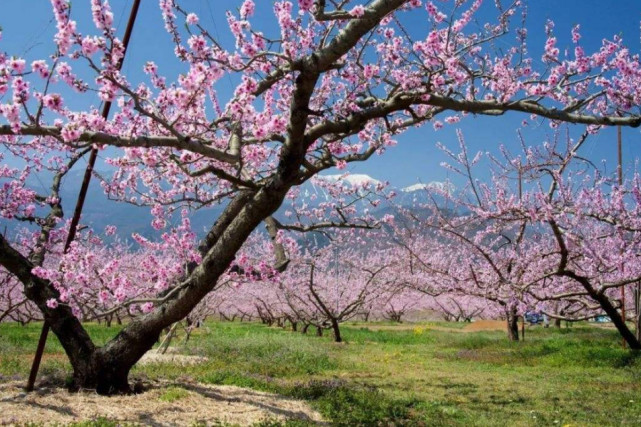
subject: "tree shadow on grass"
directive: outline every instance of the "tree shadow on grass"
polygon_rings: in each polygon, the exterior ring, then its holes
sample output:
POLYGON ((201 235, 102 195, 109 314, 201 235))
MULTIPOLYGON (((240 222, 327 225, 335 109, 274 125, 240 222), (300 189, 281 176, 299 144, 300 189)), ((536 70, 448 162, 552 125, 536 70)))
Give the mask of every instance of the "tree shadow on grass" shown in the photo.
MULTIPOLYGON (((288 420, 298 420, 317 423, 320 425, 328 425, 325 423, 320 423, 312 418, 306 413, 302 411, 295 411, 277 407, 261 401, 266 395, 260 392, 254 391, 250 389, 243 389, 242 396, 227 396, 217 391, 207 387, 196 384, 177 384, 175 385, 189 391, 196 393, 204 397, 218 401, 223 401, 231 403, 238 403, 254 407, 261 410, 274 417, 282 417, 288 420)), ((273 394, 273 398, 293 402, 297 401, 294 399, 273 394)))

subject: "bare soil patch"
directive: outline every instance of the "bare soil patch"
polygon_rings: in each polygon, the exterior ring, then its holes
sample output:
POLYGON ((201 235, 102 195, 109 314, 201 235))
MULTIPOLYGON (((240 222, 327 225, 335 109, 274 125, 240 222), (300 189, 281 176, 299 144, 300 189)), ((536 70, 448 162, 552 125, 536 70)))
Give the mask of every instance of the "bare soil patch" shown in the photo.
POLYGON ((415 330, 419 328, 426 330, 433 330, 457 333, 465 333, 485 331, 507 331, 507 325, 505 320, 478 320, 467 324, 467 325, 462 328, 457 328, 429 325, 404 324, 394 325, 369 325, 363 326, 372 331, 389 330, 395 330, 399 331, 408 330, 415 330))
POLYGON ((478 320, 466 325, 462 330, 466 332, 489 331, 507 331, 507 325, 506 321, 502 320, 478 320))
POLYGON ((296 419, 322 423, 322 417, 304 402, 273 394, 232 386, 216 386, 193 383, 174 384, 170 383, 153 385, 148 391, 137 395, 104 397, 92 392, 70 393, 63 388, 53 387, 46 387, 28 394, 23 391, 23 382, 15 381, 0 385, 0 425, 11 425, 27 423, 41 423, 46 425, 61 424, 105 418, 110 420, 145 425, 158 425, 187 426, 202 422, 208 425, 222 422, 237 425, 251 425, 264 420, 279 420, 296 419))

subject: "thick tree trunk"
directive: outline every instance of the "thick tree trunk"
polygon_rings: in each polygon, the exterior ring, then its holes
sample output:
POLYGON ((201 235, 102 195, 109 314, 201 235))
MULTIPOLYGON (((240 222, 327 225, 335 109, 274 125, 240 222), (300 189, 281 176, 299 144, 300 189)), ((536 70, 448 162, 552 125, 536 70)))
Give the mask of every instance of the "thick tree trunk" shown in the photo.
POLYGON ((301 331, 302 334, 307 334, 308 329, 310 326, 310 324, 304 324, 304 325, 301 331))
MULTIPOLYGON (((609 298, 603 293, 596 290, 588 278, 578 275, 572 271, 565 270, 562 275, 573 279, 580 283, 592 298, 597 301, 605 312, 609 317, 621 335, 628 345, 630 349, 637 350, 641 350, 641 341, 632 332, 628 327, 626 323, 618 311, 613 305, 609 298)), ((556 231, 557 235, 560 232, 556 231)))
POLYGON ((510 307, 507 311, 507 329, 508 339, 512 341, 519 341, 518 315, 516 307, 510 307))
POLYGON ((608 297, 602 294, 598 294, 593 296, 600 304, 603 309, 610 318, 617 329, 630 348, 634 350, 641 350, 641 341, 632 332, 622 318, 618 311, 611 303, 608 297))
POLYGON ((81 366, 74 366, 74 381, 71 387, 71 391, 77 391, 81 389, 95 389, 98 394, 108 395, 117 394, 126 394, 132 391, 129 385, 128 377, 131 366, 123 365, 117 362, 113 356, 106 359, 102 359, 101 355, 96 354, 92 359, 92 364, 81 366))
POLYGON ((641 342, 641 283, 634 284, 633 293, 634 299, 635 315, 634 319, 635 323, 635 335, 637 340, 641 342))
POLYGON ((561 324, 562 320, 558 318, 554 320, 554 323, 555 327, 560 329, 561 328, 561 324))
POLYGON ((588 279, 577 275, 569 274, 569 276, 580 282, 593 299, 597 301, 605 312, 609 317, 623 338, 626 342, 630 349, 637 350, 641 350, 641 342, 630 329, 618 311, 607 296, 602 293, 596 291, 592 286, 588 279))
POLYGON ((318 337, 322 337, 323 335, 323 331, 322 327, 318 326, 316 328, 317 330, 316 334, 318 337))
POLYGON ((331 319, 331 324, 333 332, 335 342, 342 342, 342 339, 339 326, 339 322, 335 319, 331 319))
POLYGON ((73 369, 72 389, 93 389, 102 394, 126 393, 130 391, 127 378, 132 367, 157 341, 163 329, 183 319, 215 286, 218 279, 232 263, 236 253, 246 239, 265 217, 272 214, 280 205, 286 193, 286 186, 278 190, 271 191, 263 190, 239 193, 226 209, 206 237, 202 247, 205 251, 201 264, 193 267, 180 286, 160 307, 150 313, 134 319, 102 348, 96 348, 86 331, 72 313, 69 307, 61 304, 55 309, 48 308, 46 302, 50 299, 57 299, 60 295, 50 283, 34 276, 31 272, 33 265, 13 248, 0 235, 0 263, 19 278, 25 285, 25 295, 38 306, 65 350, 73 369))

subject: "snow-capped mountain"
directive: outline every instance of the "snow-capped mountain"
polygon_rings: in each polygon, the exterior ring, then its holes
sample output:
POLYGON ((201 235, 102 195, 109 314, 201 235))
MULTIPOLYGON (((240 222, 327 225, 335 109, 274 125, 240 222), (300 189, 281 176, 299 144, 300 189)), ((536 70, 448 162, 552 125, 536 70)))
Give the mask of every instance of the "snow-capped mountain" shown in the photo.
MULTIPOLYGON (((151 238, 156 232, 150 225, 152 218, 148 209, 141 209, 128 204, 107 201, 96 179, 91 184, 81 223, 90 225, 100 234, 107 225, 116 225, 121 235, 125 238, 135 232, 151 238)), ((394 214, 395 209, 392 204, 407 208, 419 208, 423 204, 430 203, 433 197, 437 200, 444 200, 438 194, 445 190, 454 191, 454 187, 448 183, 434 181, 427 183, 418 183, 398 189, 390 184, 383 189, 385 193, 396 192, 391 204, 386 202, 376 207, 365 201, 359 202, 358 207, 369 210, 374 216, 382 216, 389 213, 394 214)), ((323 183, 339 183, 344 186, 362 187, 367 183, 372 190, 383 182, 367 174, 344 174, 320 175, 301 186, 299 196, 310 209, 332 200, 332 195, 323 183)), ((216 205, 195 212, 191 215, 192 227, 199 234, 204 234, 225 207, 216 205)), ((70 173, 67 179, 68 185, 64 186, 62 193, 63 205, 66 213, 70 214, 73 210, 82 178, 82 172, 70 173)), ((292 206, 286 201, 275 215, 286 222, 284 212, 292 206)), ((0 226, 8 225, 4 220, 0 220, 0 226)), ((34 183, 33 188, 40 188, 34 183)))
POLYGON ((402 188, 401 191, 405 193, 410 193, 419 191, 434 190, 438 192, 446 192, 450 193, 455 190, 454 186, 448 182, 433 181, 428 183, 418 183, 402 188))
POLYGON ((326 180, 331 182, 340 181, 340 182, 354 186, 358 186, 366 184, 377 185, 382 183, 378 180, 368 175, 364 174, 335 174, 333 175, 323 175, 317 176, 317 180, 326 180))
POLYGON ((354 187, 362 187, 368 184, 373 188, 382 183, 382 182, 365 174, 335 174, 331 175, 320 175, 307 182, 301 186, 300 193, 301 197, 312 202, 316 200, 319 202, 328 202, 332 197, 322 184, 324 183, 331 184, 340 184, 341 186, 354 187))

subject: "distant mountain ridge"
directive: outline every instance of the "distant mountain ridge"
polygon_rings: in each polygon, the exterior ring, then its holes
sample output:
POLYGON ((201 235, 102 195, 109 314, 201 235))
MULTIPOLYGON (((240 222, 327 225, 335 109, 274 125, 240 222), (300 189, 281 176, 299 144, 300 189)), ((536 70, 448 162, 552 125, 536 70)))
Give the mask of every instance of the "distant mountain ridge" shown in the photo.
MULTIPOLYGON (((137 233, 149 238, 159 234, 151 225, 152 217, 148 208, 139 207, 126 203, 107 199, 97 179, 92 179, 83 210, 81 223, 89 226, 101 235, 107 225, 115 225, 121 238, 128 239, 132 233, 137 233)), ((400 188, 389 185, 384 191, 396 193, 393 203, 406 209, 416 209, 416 206, 430 201, 427 190, 436 190, 436 193, 453 188, 450 184, 439 182, 419 183, 400 188)), ((70 218, 74 209, 84 171, 72 171, 67 176, 61 191, 65 218, 70 218)), ((202 236, 224 209, 224 205, 214 205, 214 206, 200 209, 190 215, 193 230, 202 236)), ((311 208, 331 199, 331 195, 320 185, 309 180, 300 187, 300 195, 311 208)), ((375 185, 382 184, 380 180, 364 174, 334 174, 332 175, 320 175, 316 179, 342 183, 348 186, 362 186, 367 183, 375 185)), ((375 209, 367 206, 376 218, 389 213, 394 213, 394 209, 388 204, 384 203, 375 209)), ((285 212, 288 208, 285 203, 275 215, 280 221, 287 222, 285 212)), ((0 226, 11 225, 16 223, 0 219, 0 226)), ((35 189, 43 188, 39 182, 32 182, 30 186, 35 189)), ((180 220, 176 216, 175 223, 180 220)))

